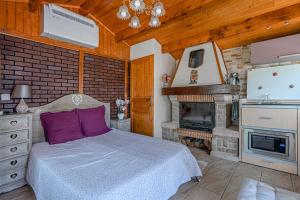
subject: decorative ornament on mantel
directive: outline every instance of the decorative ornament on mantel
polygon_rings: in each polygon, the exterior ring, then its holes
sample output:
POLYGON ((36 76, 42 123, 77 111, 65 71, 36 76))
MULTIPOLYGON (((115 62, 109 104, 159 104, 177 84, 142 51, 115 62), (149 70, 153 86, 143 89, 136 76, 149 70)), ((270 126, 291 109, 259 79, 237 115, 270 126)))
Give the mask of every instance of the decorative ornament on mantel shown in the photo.
POLYGON ((163 88, 164 88, 168 87, 168 83, 170 82, 171 78, 171 76, 166 73, 162 75, 161 80, 163 84, 163 88))
POLYGON ((152 5, 148 5, 143 1, 145 0, 123 0, 123 5, 120 6, 117 15, 118 18, 122 20, 126 20, 130 19, 129 26, 129 27, 134 28, 136 29, 141 27, 141 24, 139 18, 142 14, 151 15, 151 17, 148 25, 151 27, 159 27, 161 24, 159 17, 163 16, 166 12, 163 3, 159 0, 153 0, 152 5), (128 6, 134 14, 132 17, 129 11, 128 6))

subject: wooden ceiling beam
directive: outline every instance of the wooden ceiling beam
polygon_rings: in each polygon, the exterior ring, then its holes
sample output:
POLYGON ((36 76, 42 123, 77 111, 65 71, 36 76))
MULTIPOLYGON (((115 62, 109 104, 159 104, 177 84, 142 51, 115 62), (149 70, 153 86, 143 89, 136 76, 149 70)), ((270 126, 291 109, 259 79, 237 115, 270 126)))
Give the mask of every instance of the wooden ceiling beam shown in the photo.
POLYGON ((267 32, 266 28, 270 26, 270 27, 275 24, 281 23, 283 29, 284 21, 288 21, 293 19, 297 19, 300 15, 299 8, 300 10, 300 4, 296 4, 296 5, 281 9, 253 18, 248 19, 244 21, 227 26, 220 27, 214 30, 203 32, 199 34, 193 35, 179 41, 176 41, 161 45, 163 52, 170 52, 206 42, 218 40, 224 38, 233 36, 253 31, 257 31, 263 29, 267 32))
POLYGON ((176 50, 172 52, 169 53, 177 60, 178 59, 181 59, 182 55, 183 55, 184 49, 178 49, 180 50, 176 50))
POLYGON ((86 0, 68 0, 66 3, 66 4, 80 7, 86 0))
POLYGON ((113 3, 111 0, 87 0, 82 4, 80 5, 81 9, 80 10, 80 14, 86 16, 84 15, 93 14, 95 10, 99 10, 99 13, 102 10, 106 9, 106 7, 113 3))
POLYGON ((29 5, 28 3, 29 7, 29 11, 31 12, 35 12, 38 8, 40 4, 40 0, 29 0, 29 5))
MULTIPOLYGON (((225 0, 221 1, 215 1, 209 4, 204 5, 202 9, 198 10, 187 15, 167 22, 162 26, 156 29, 151 29, 143 30, 139 33, 126 36, 126 41, 131 45, 148 39, 152 37, 156 38, 160 41, 164 43, 168 40, 170 41, 175 40, 179 40, 186 37, 186 35, 193 35, 205 31, 212 30, 225 25, 234 23, 254 17, 276 10, 299 3, 300 3, 300 0, 267 0, 259 1, 237 0, 225 0)), ((117 38, 125 38, 117 34, 117 38)))
MULTIPOLYGON (((96 6, 92 11, 92 13, 98 17, 99 19, 106 15, 107 14, 111 14, 115 19, 116 17, 116 16, 118 9, 121 4, 121 2, 119 1, 112 1, 114 2, 110 2, 106 5, 102 7, 99 6, 101 5, 96 6)), ((113 20, 111 17, 109 20, 113 20)))
MULTIPOLYGON (((297 17, 290 20, 288 25, 284 25, 282 21, 275 24, 272 24, 270 29, 268 30, 263 28, 259 30, 253 31, 246 33, 242 33, 238 35, 223 38, 218 40, 217 42, 220 47, 220 48, 225 49, 231 48, 248 45, 255 42, 258 42, 286 36, 300 33, 300 16, 297 17)), ((298 8, 298 14, 299 12, 299 8, 298 8)))
MULTIPOLYGON (((184 20, 185 16, 189 14, 189 12, 191 12, 196 13, 200 11, 203 5, 208 4, 215 0, 204 0, 190 1, 186 0, 173 6, 167 9, 167 11, 166 15, 161 18, 161 21, 162 25, 160 26, 165 26, 167 22, 169 24, 170 22, 180 20, 184 20)), ((137 34, 141 32, 152 30, 157 30, 148 26, 148 22, 145 22, 145 16, 142 21, 143 26, 139 29, 133 29, 128 27, 124 30, 121 31, 116 34, 116 41, 118 41, 125 40, 133 35, 137 34)))
POLYGON ((295 5, 275 11, 253 18, 234 24, 228 26, 224 26, 214 30, 205 32, 186 38, 182 40, 169 43, 162 45, 163 52, 170 52, 176 59, 180 54, 177 53, 184 50, 184 48, 203 43, 210 41, 217 41, 221 48, 229 48, 236 47, 240 45, 244 45, 259 41, 263 39, 268 39, 295 33, 300 32, 300 3, 295 5))
POLYGON ((39 8, 40 4, 51 3, 53 3, 63 7, 73 8, 75 9, 80 7, 78 6, 67 3, 71 0, 29 0, 29 11, 31 12, 35 12, 39 8))

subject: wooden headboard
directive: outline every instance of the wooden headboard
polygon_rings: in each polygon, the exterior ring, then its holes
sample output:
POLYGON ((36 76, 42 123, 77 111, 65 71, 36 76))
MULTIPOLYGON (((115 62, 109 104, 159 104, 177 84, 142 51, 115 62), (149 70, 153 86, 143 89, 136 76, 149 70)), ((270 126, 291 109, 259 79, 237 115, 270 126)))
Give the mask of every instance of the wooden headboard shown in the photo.
POLYGON ((54 101, 49 104, 43 106, 30 108, 29 111, 34 114, 32 114, 32 121, 33 119, 32 126, 32 137, 33 143, 35 143, 45 141, 44 135, 44 131, 42 125, 41 126, 40 114, 46 112, 53 112, 68 111, 72 110, 76 108, 90 108, 97 107, 103 105, 105 106, 105 118, 107 126, 110 127, 110 104, 101 102, 87 95, 81 94, 72 94, 70 95, 64 96, 54 101))

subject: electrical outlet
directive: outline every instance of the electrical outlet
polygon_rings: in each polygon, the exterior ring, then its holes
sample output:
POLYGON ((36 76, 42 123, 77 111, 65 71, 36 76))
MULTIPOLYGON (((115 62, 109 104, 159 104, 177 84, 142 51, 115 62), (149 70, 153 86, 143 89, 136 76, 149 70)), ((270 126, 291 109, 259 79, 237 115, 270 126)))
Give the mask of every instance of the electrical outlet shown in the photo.
POLYGON ((10 99, 10 94, 1 94, 1 101, 9 101, 10 99))

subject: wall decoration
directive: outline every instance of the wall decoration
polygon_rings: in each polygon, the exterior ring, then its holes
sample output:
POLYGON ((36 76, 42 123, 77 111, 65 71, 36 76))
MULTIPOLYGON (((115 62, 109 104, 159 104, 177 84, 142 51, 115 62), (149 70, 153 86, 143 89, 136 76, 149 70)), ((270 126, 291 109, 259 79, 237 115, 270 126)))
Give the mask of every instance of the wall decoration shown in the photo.
POLYGON ((190 81, 189 85, 190 84, 197 84, 198 78, 198 71, 196 70, 191 70, 190 81))
POLYGON ((189 65, 187 65, 191 68, 196 68, 200 67, 203 63, 204 55, 204 49, 199 49, 201 50, 198 50, 190 52, 189 61, 189 65))
POLYGON ((78 105, 77 106, 81 104, 83 100, 83 96, 80 94, 73 94, 72 97, 72 103, 73 101, 74 105, 78 105))

